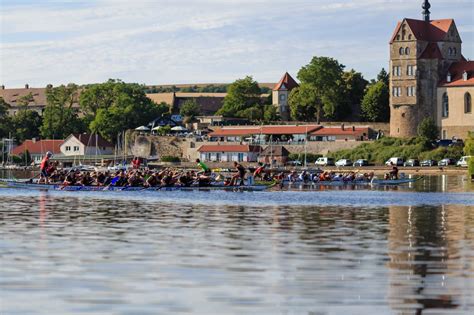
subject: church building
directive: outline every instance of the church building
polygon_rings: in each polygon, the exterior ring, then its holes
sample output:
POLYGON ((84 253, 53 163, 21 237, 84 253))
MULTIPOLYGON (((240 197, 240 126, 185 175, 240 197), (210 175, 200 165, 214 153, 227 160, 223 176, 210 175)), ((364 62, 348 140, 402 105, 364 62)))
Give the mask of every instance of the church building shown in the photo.
POLYGON ((454 20, 450 19, 430 20, 430 6, 429 0, 425 0, 423 4, 423 19, 419 20, 406 18, 399 22, 390 41, 390 108, 391 112, 390 125, 390 135, 396 137, 411 137, 417 135, 417 127, 425 117, 430 117, 435 121, 440 131, 439 137, 445 139, 454 138, 466 138, 469 131, 474 131, 474 115, 472 109, 472 97, 474 93, 474 62, 466 60, 462 54, 462 42, 454 20))

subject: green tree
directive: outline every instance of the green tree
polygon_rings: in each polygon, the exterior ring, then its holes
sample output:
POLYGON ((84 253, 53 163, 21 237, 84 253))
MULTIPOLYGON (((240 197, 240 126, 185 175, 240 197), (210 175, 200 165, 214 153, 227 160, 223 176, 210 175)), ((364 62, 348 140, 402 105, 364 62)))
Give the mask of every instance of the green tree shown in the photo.
POLYGON ((132 129, 138 126, 147 124, 152 120, 168 111, 168 107, 156 104, 146 96, 143 86, 133 83, 125 83, 119 80, 110 80, 104 83, 89 86, 81 93, 80 100, 81 106, 91 120, 89 127, 92 132, 96 132, 109 141, 113 141, 117 134, 127 129, 132 129))
POLYGON ((248 76, 243 79, 238 79, 228 87, 228 93, 224 99, 224 103, 222 107, 216 114, 225 116, 226 117, 243 117, 241 115, 245 113, 244 110, 245 110, 261 103, 260 94, 261 90, 257 82, 253 80, 252 76, 248 76))
POLYGON ((0 99, 0 138, 7 137, 9 132, 11 129, 11 119, 9 115, 8 114, 8 110, 10 106, 1 96, 0 99))
POLYGON ((250 107, 240 111, 236 113, 236 117, 240 117, 248 119, 250 121, 262 121, 264 117, 264 107, 260 105, 257 105, 250 107))
POLYGON ((419 137, 426 139, 430 141, 436 140, 438 137, 439 132, 437 127, 436 124, 432 118, 427 117, 422 120, 422 121, 418 127, 417 132, 419 137))
POLYGON ((12 129, 14 138, 19 142, 22 142, 27 139, 38 138, 40 133, 39 129, 42 123, 41 117, 36 111, 30 110, 25 106, 22 107, 16 114, 12 119, 12 129))
POLYGON ((351 114, 351 109, 354 107, 360 107, 362 100, 364 96, 368 81, 364 79, 363 75, 359 72, 357 72, 352 68, 349 72, 344 72, 342 76, 346 99, 345 102, 347 105, 342 108, 339 112, 339 117, 343 118, 351 114))
POLYGON ((389 85, 389 75, 385 69, 383 67, 377 76, 377 81, 380 81, 384 82, 388 87, 389 85))
POLYGON ((62 86, 52 88, 48 87, 46 90, 47 105, 43 113, 43 122, 40 130, 43 138, 65 139, 70 133, 81 133, 87 130, 86 129, 85 121, 79 118, 79 109, 73 106, 79 103, 79 87, 73 83, 66 86, 62 85, 62 86))
POLYGON ((378 121, 383 122, 389 121, 390 114, 389 101, 389 92, 388 87, 383 81, 379 81, 374 84, 369 86, 366 93, 363 98, 361 107, 362 115, 365 120, 374 122, 378 121))
POLYGON ((323 107, 324 115, 329 118, 335 118, 339 116, 343 116, 346 110, 347 102, 344 102, 346 95, 343 82, 343 71, 345 66, 341 64, 335 59, 327 57, 313 57, 310 63, 300 69, 297 76, 303 85, 305 83, 312 86, 317 94, 317 98, 321 101, 323 107))
POLYGON ((280 117, 276 107, 273 105, 266 105, 264 108, 264 121, 266 122, 270 122, 279 121, 280 119, 280 117))
POLYGON ((311 121, 316 119, 318 123, 320 122, 323 110, 324 105, 321 99, 317 89, 312 85, 307 83, 303 83, 298 87, 293 89, 290 94, 288 101, 290 109, 291 116, 293 120, 304 121, 311 121))
POLYGON ((468 138, 466 140, 464 146, 464 154, 467 156, 474 156, 474 132, 469 132, 468 138))
POLYGON ((193 100, 186 100, 182 106, 180 110, 180 115, 184 117, 187 122, 191 121, 195 119, 195 117, 200 115, 201 111, 200 112, 200 107, 196 100, 192 99, 193 100))

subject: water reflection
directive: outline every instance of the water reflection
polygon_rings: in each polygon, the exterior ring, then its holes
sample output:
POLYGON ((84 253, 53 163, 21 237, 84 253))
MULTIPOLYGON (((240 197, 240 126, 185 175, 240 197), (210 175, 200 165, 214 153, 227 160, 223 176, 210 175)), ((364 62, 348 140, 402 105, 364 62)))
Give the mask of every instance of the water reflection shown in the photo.
MULTIPOLYGON (((0 313, 52 313, 149 314, 182 312, 206 314, 224 313, 230 314, 321 313, 354 314, 419 313, 434 311, 444 314, 468 314, 474 307, 474 207, 465 205, 398 207, 282 206, 257 207, 224 205, 174 204, 166 201, 97 199, 41 192, 27 197, 14 194, 0 197, 0 258, 0 313), (29 304, 23 303, 24 293, 29 295, 29 304), (45 304, 45 300, 54 300, 55 304, 45 304)), ((262 195, 245 194, 245 199, 262 195)))

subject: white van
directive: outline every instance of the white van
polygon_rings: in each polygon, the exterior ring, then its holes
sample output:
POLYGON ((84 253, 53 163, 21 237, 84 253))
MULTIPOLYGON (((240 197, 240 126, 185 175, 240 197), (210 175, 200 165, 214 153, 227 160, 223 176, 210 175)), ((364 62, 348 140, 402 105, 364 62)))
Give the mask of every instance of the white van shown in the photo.
POLYGON ((457 166, 464 167, 468 167, 468 163, 471 157, 472 156, 463 156, 456 164, 457 166))
POLYGON ((385 162, 385 165, 390 165, 403 166, 404 162, 404 159, 399 157, 393 157, 391 158, 385 162))
POLYGON ((324 157, 319 157, 315 163, 315 165, 320 166, 334 166, 335 164, 334 159, 332 158, 324 157))

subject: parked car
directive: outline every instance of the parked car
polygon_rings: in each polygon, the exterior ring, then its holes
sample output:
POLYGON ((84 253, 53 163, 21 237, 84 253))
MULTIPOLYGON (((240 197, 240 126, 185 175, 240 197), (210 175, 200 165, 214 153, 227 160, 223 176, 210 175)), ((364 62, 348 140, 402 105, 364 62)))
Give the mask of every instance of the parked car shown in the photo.
POLYGON ((438 166, 445 166, 454 165, 456 164, 456 160, 451 158, 445 158, 443 159, 438 162, 438 166))
POLYGON ((399 157, 393 157, 391 158, 385 162, 385 165, 390 165, 403 166, 404 162, 404 159, 399 157))
POLYGON ((316 160, 315 165, 320 166, 334 166, 335 164, 334 159, 332 158, 325 157, 321 157, 316 160))
POLYGON ((456 165, 462 167, 468 167, 468 163, 470 158, 473 158, 470 156, 464 156, 458 161, 457 161, 456 165))
POLYGON ((434 160, 423 160, 420 164, 421 167, 427 167, 436 166, 437 164, 438 163, 434 160))
POLYGON ((413 167, 420 166, 420 164, 419 160, 415 159, 408 159, 404 164, 405 167, 413 167))
POLYGON ((348 166, 352 166, 353 162, 349 159, 342 159, 338 160, 335 164, 335 166, 341 166, 343 167, 348 166))
POLYGON ((356 167, 368 166, 369 165, 368 160, 364 159, 359 159, 355 162, 354 162, 353 166, 356 167))

